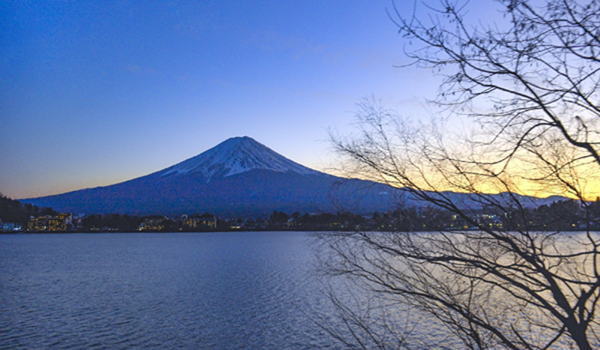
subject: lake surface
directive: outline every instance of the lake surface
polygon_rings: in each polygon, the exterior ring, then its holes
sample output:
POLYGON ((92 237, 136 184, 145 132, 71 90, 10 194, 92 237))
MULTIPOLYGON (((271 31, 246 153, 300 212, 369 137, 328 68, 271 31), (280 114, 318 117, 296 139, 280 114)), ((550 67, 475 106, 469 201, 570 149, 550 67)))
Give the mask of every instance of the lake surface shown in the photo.
POLYGON ((312 272, 315 256, 308 244, 309 234, 298 232, 230 232, 226 233, 169 233, 0 235, 0 349, 129 349, 134 348, 167 349, 322 349, 342 347, 309 319, 309 307, 323 311, 328 305, 312 272))

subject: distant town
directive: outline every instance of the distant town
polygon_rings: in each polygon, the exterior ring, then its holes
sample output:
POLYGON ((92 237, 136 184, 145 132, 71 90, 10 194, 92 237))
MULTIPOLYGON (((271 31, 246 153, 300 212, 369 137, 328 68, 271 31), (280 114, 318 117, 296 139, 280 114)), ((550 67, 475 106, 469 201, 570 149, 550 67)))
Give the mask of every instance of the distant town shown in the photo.
POLYGON ((2 196, 0 196, 0 232, 6 233, 109 232, 129 232, 230 231, 235 230, 256 231, 285 230, 308 231, 351 231, 355 230, 382 231, 427 231, 480 229, 486 227, 503 230, 527 229, 532 230, 550 230, 571 231, 600 228, 600 201, 593 202, 586 207, 582 207, 577 201, 565 200, 516 213, 499 213, 492 210, 479 210, 470 212, 468 217, 459 217, 443 210, 426 207, 416 207, 400 208, 386 212, 376 212, 369 214, 357 214, 348 212, 328 213, 289 213, 274 211, 266 218, 222 218, 209 213, 186 214, 178 216, 149 215, 143 216, 113 214, 93 215, 66 213, 59 213, 50 208, 41 208, 2 196))

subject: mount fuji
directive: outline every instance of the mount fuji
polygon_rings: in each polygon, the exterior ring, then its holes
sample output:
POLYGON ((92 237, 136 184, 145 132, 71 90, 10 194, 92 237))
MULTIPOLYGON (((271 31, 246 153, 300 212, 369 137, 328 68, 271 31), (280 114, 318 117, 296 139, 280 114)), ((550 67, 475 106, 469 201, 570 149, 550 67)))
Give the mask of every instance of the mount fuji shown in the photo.
POLYGON ((26 203, 51 207, 58 211, 91 214, 113 213, 142 215, 153 214, 175 215, 208 212, 222 216, 266 216, 275 210, 289 212, 311 212, 347 210, 364 213, 387 210, 392 204, 396 190, 386 185, 355 179, 346 179, 323 173, 298 164, 249 137, 235 137, 227 140, 196 156, 157 172, 141 177, 109 186, 86 189, 50 196, 21 200, 26 203))

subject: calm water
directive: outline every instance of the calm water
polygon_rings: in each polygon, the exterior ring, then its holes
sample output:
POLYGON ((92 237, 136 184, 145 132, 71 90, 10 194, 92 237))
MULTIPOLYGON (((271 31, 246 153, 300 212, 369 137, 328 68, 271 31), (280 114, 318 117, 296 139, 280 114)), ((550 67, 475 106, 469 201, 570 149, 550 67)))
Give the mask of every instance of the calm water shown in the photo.
POLYGON ((173 349, 280 349, 339 348, 339 344, 317 327, 304 312, 307 305, 322 310, 328 305, 311 273, 314 257, 305 233, 275 232, 234 232, 236 233, 103 234, 0 235, 0 349, 125 349, 138 348, 173 349))

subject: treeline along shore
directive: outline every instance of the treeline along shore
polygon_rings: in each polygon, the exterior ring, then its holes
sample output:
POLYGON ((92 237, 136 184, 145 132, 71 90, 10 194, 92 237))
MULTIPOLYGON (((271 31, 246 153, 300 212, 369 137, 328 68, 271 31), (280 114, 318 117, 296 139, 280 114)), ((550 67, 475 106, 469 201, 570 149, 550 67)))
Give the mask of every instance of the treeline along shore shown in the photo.
POLYGON ((501 212, 483 209, 465 212, 468 218, 455 216, 444 210, 428 207, 412 207, 398 208, 385 212, 362 214, 347 212, 330 213, 326 212, 316 213, 287 213, 275 210, 268 217, 256 218, 224 218, 208 213, 173 216, 154 215, 142 216, 114 214, 92 215, 57 212, 51 208, 40 208, 34 205, 22 203, 4 196, 0 196, 0 232, 6 233, 25 232, 37 233, 52 232, 130 232, 227 231, 236 230, 259 231, 281 230, 304 231, 429 231, 452 230, 475 230, 484 227, 505 230, 569 231, 600 229, 600 200, 583 205, 575 200, 556 201, 549 205, 545 205, 519 212, 501 212))

